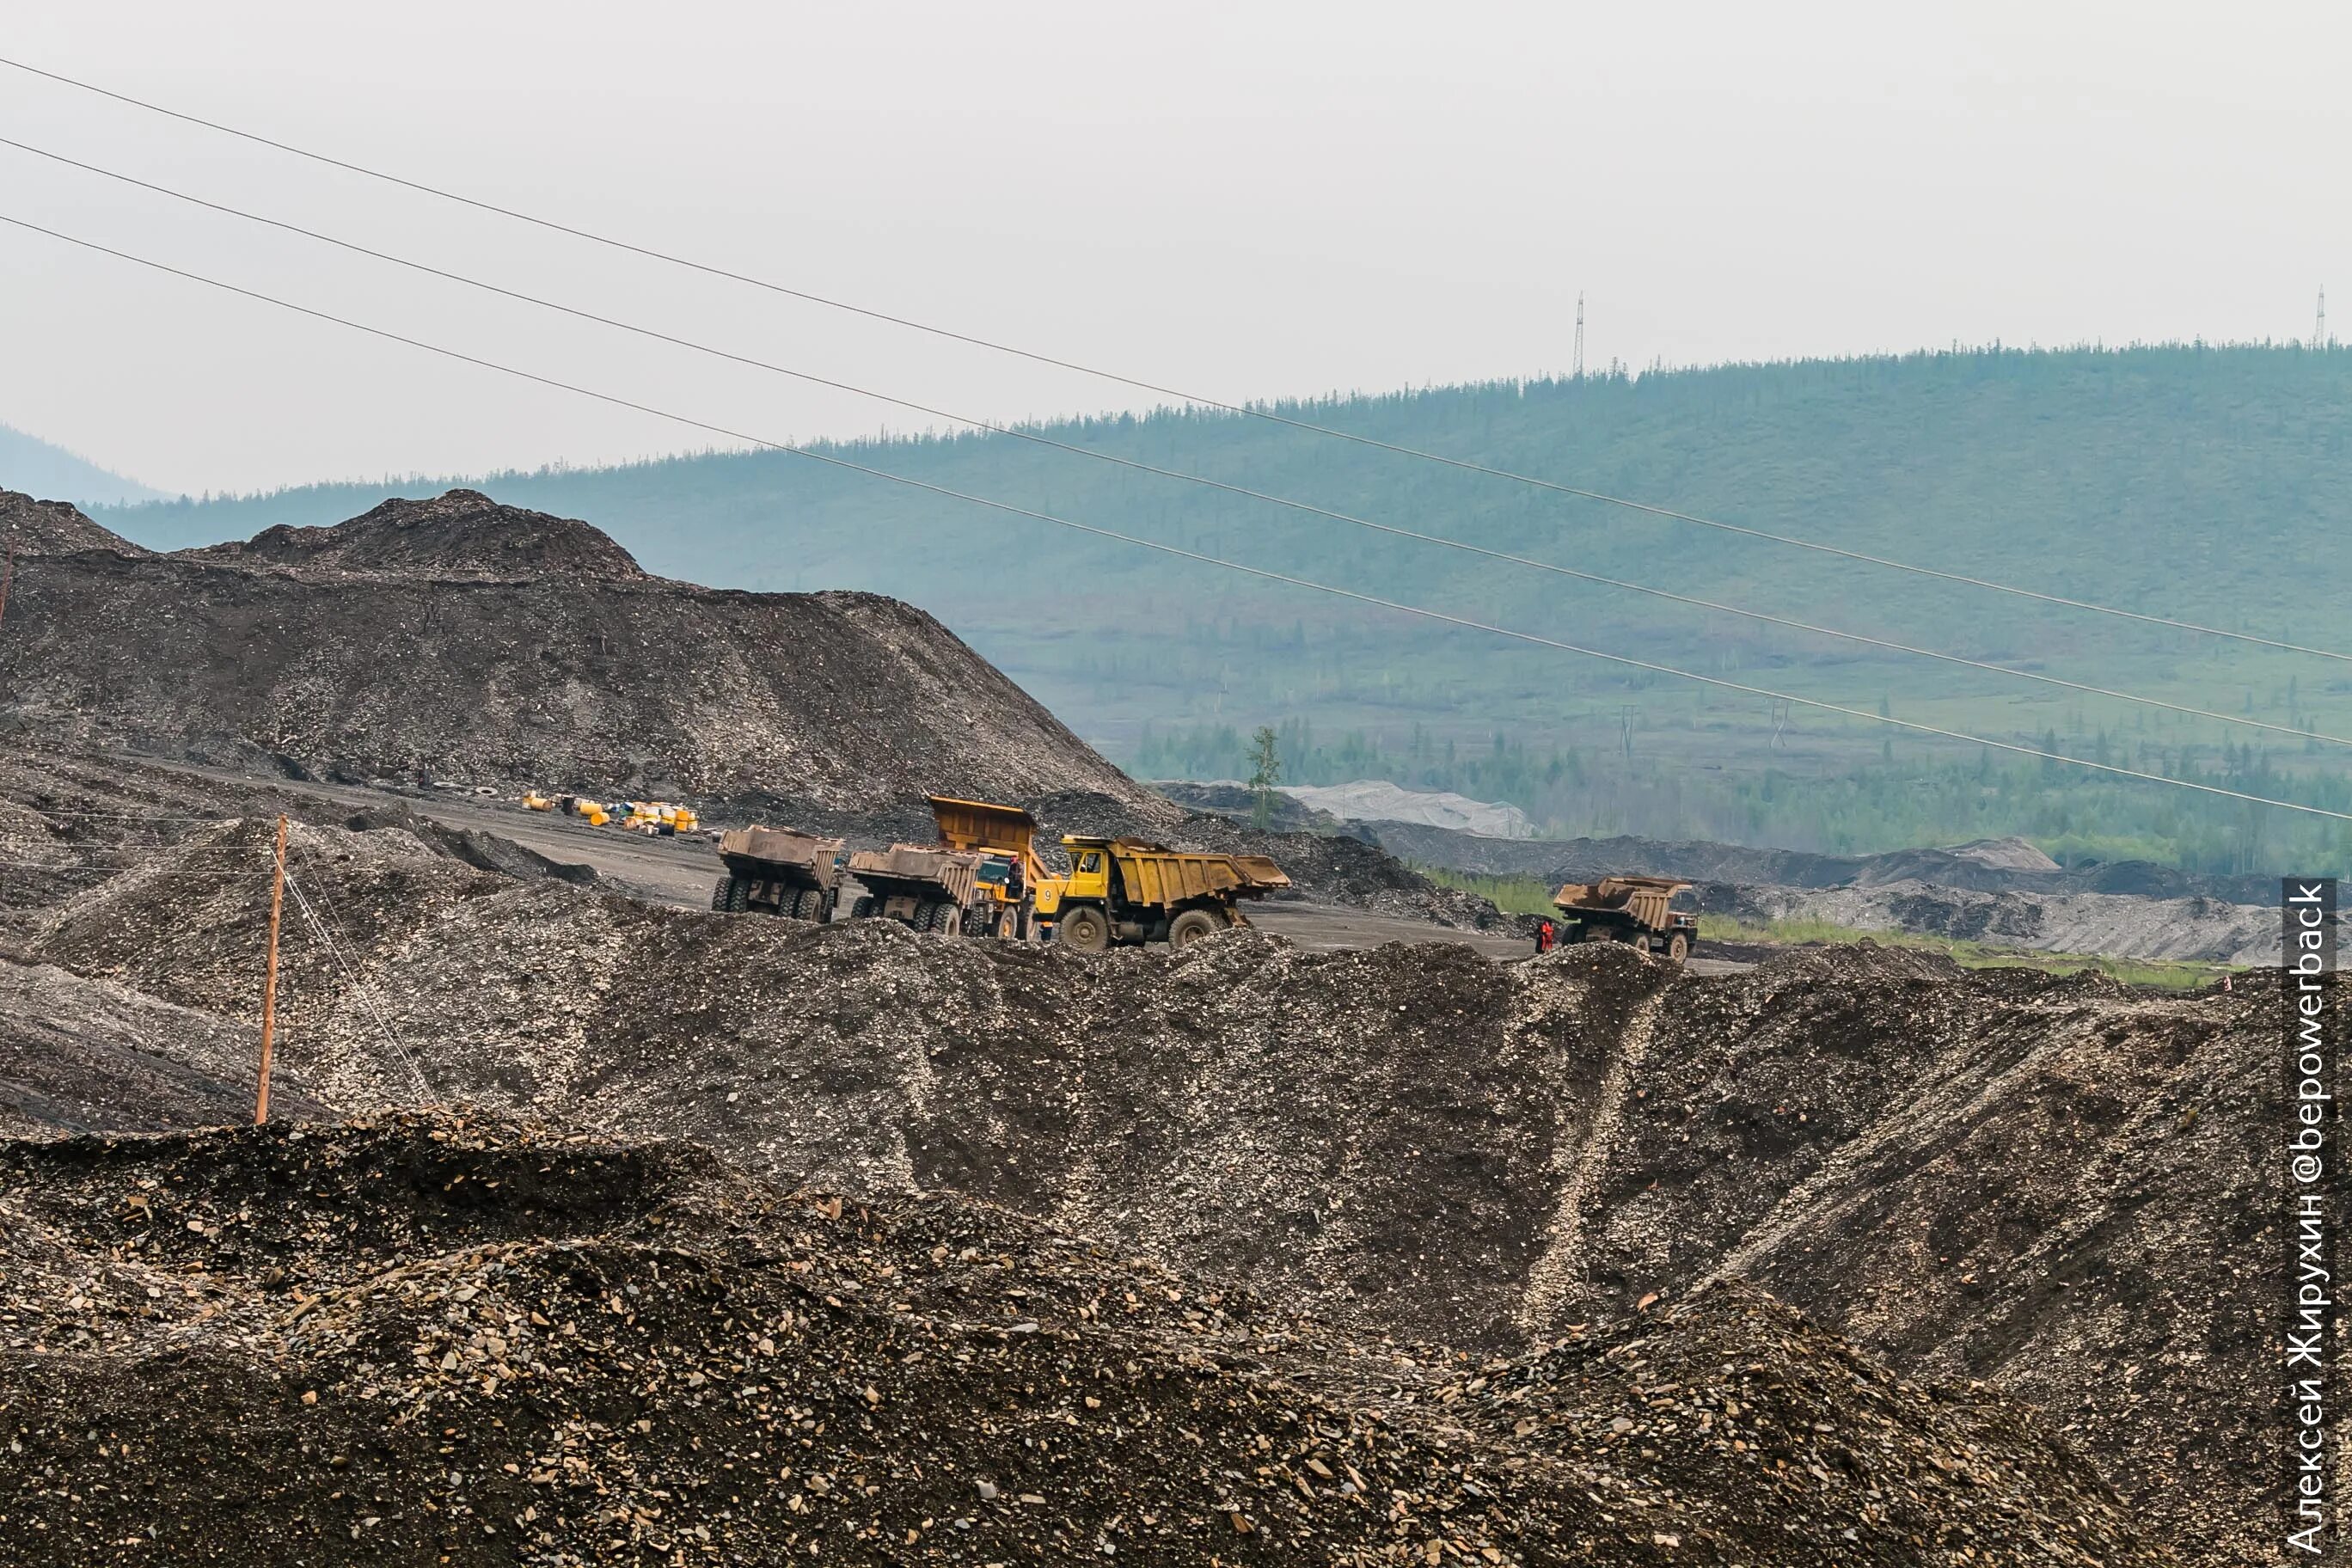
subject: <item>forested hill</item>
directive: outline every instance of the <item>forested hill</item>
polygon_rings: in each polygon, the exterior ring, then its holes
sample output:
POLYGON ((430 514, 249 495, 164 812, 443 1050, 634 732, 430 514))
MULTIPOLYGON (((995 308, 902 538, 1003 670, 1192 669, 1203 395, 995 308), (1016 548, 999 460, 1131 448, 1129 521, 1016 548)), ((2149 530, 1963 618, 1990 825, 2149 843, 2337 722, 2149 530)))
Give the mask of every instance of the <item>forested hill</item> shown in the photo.
MULTIPOLYGON (((1238 763, 1225 730, 1289 721, 1297 772, 1404 771, 1514 798, 1563 826, 1848 840, 1939 827, 1832 821, 1756 802, 1757 780, 1921 774, 1948 764, 1995 773, 2009 761, 1799 710, 1777 721, 1769 702, 1384 614, 931 496, 779 453, 705 455, 625 468, 303 489, 264 497, 114 510, 102 520, 145 544, 169 547, 355 515, 383 497, 459 482, 604 526, 653 570, 728 586, 877 588, 938 612, 1086 734, 1148 770, 1224 771, 1238 763)), ((1444 388, 1283 406, 1298 418, 1689 512, 2109 605, 2319 645, 2352 643, 2339 616, 2352 556, 2352 350, 2183 347, 1964 352, 1444 388)), ((1235 416, 1176 411, 1041 426, 1054 439, 1625 579, 2293 726, 2352 734, 2352 664, 2275 655, 1911 577, 1472 474, 1235 416)), ((1093 524, 1655 661, 1993 737, 2173 769, 2294 770, 2311 791, 2341 787, 2347 755, 1820 639, 1513 567, 994 436, 867 442, 837 448, 859 462, 1093 524)))
POLYGON ((0 425, 0 489, 89 505, 163 500, 163 492, 107 470, 69 451, 5 425, 0 425))

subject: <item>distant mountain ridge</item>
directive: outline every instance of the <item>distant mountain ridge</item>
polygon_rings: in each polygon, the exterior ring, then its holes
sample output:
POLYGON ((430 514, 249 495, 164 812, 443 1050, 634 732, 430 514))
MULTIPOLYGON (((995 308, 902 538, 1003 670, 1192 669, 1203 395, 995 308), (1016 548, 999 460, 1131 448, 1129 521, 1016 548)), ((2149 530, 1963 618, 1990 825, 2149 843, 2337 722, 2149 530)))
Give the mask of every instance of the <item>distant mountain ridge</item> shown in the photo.
POLYGON ((0 425, 0 489, 19 491, 47 499, 69 500, 86 507, 147 502, 170 499, 166 493, 117 474, 56 445, 5 425, 0 425))

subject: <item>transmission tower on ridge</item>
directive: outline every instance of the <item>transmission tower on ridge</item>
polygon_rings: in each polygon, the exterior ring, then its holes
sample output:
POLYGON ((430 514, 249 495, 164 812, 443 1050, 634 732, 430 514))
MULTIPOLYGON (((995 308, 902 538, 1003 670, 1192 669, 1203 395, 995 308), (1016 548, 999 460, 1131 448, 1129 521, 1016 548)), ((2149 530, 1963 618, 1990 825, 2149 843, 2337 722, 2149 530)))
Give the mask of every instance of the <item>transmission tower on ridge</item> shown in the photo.
MULTIPOLYGON (((2315 349, 2324 350, 2328 346, 2325 289, 2323 284, 2318 292, 2317 310, 2313 345, 2315 349)), ((1580 304, 1580 319, 1579 340, 1580 344, 1581 331, 1581 312, 1580 304)))
POLYGON ((1585 312, 1584 295, 1580 290, 1577 300, 1572 358, 1572 379, 1581 380, 1584 374, 1585 312))

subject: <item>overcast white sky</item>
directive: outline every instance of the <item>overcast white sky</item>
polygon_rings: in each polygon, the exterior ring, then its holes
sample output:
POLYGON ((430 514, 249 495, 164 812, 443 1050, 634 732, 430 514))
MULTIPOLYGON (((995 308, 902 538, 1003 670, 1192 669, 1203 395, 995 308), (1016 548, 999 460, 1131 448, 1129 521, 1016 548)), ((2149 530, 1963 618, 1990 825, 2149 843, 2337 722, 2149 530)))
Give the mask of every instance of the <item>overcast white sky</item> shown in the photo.
MULTIPOLYGON (((1588 363, 1708 362, 1974 342, 2307 336, 2317 288, 2334 280, 2351 317, 2352 9, 2335 5, 1571 5, 1367 3, 1203 5, 441 4, 385 6, 80 0, 10 9, 0 53, 352 160, 810 289, 1231 398, 1370 388, 1565 370, 1578 290, 1589 294, 1588 363)), ((710 444, 675 427, 346 333, 0 227, 0 418, 163 489, 248 489, 320 479, 605 461, 710 444)), ((960 410, 1003 418, 1140 405, 1122 390, 567 242, 1 69, 0 134, 507 284, 960 410)), ((0 149, 0 211, 337 311, 781 439, 919 425, 907 416, 498 302, 0 149)))

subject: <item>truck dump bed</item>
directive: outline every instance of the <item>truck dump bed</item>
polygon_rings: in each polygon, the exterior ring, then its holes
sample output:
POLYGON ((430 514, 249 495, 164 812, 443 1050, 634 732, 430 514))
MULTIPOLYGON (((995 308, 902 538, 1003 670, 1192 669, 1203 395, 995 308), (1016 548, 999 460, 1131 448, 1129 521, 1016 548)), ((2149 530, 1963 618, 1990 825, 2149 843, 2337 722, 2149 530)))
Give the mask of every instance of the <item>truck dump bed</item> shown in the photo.
POLYGON ((1290 879, 1266 857, 1176 851, 1158 844, 1131 839, 1117 839, 1108 847, 1118 870, 1126 898, 1134 903, 1171 906, 1213 896, 1260 897, 1270 891, 1291 886, 1290 879))
POLYGON ((856 852, 849 859, 848 872, 877 897, 919 896, 963 905, 972 901, 980 855, 898 843, 887 850, 856 852))
POLYGON ((1039 826, 1030 813, 1022 808, 943 796, 927 797, 944 845, 958 850, 984 849, 1016 857, 1026 862, 1034 858, 1034 838, 1039 826))
POLYGON ((822 837, 789 828, 753 826, 724 832, 719 841, 719 857, 731 873, 817 888, 830 888, 835 879, 835 863, 846 841, 836 837, 822 837))

